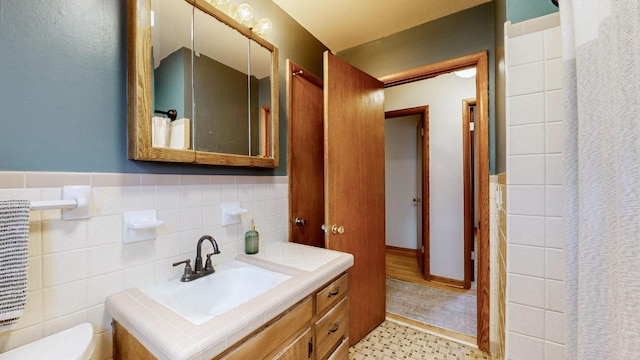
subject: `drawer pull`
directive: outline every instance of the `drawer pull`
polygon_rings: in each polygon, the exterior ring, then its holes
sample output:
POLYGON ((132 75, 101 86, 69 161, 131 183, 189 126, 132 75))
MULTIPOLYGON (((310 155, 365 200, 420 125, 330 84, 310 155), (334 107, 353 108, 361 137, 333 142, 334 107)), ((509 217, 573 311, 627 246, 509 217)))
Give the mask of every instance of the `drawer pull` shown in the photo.
POLYGON ((339 321, 335 323, 334 328, 332 328, 328 330, 328 334, 334 333, 334 332, 338 331, 340 323, 339 321))
POLYGON ((330 297, 338 295, 340 290, 340 286, 339 286, 334 290, 336 291, 330 292, 328 294, 328 298, 330 298, 330 297))

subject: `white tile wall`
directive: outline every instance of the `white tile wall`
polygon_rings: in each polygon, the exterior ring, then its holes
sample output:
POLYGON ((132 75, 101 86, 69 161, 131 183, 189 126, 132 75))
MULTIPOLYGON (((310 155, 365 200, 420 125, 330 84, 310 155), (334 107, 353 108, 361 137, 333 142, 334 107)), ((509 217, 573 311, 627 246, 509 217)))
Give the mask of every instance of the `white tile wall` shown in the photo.
POLYGON ((505 24, 505 47, 507 90, 507 192, 509 196, 507 203, 508 240, 507 263, 507 291, 506 358, 511 359, 564 359, 563 345, 564 341, 563 234, 563 207, 562 72, 561 43, 558 13, 515 25, 505 24))
POLYGON ((545 246, 545 218, 538 216, 530 216, 510 215, 508 219, 507 237, 509 244, 517 244, 533 246, 545 246))
POLYGON ((92 218, 85 220, 61 221, 60 210, 32 211, 30 218, 29 268, 28 275, 28 299, 24 314, 14 331, 0 333, 0 352, 25 344, 82 322, 92 322, 97 343, 94 359, 110 359, 112 355, 110 317, 105 311, 104 300, 108 294, 130 287, 141 287, 180 276, 181 268, 172 268, 172 262, 195 257, 197 239, 204 234, 210 234, 217 240, 222 253, 214 257, 215 261, 227 260, 244 251, 244 233, 249 227, 248 221, 238 225, 221 226, 220 202, 225 201, 240 201, 242 207, 249 209, 259 231, 261 245, 273 242, 287 241, 288 213, 288 186, 286 177, 201 176, 191 175, 32 173, 0 172, 0 200, 17 199, 39 200, 60 199, 62 185, 92 185, 92 218), (122 244, 122 212, 157 209, 159 218, 166 222, 158 230, 156 239, 130 244, 122 244))

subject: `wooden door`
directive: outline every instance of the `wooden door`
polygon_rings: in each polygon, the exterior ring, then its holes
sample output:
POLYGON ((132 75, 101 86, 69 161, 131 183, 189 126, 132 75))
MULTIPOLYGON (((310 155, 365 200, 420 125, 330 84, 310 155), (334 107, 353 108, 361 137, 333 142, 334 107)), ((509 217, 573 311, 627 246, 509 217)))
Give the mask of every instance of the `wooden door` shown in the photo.
POLYGON ((385 191, 383 83, 337 58, 326 51, 324 57, 324 86, 325 200, 326 248, 352 253, 355 259, 354 265, 350 270, 350 344, 356 343, 385 319, 385 191))
POLYGON ((289 211, 290 217, 289 231, 290 241, 298 243, 320 247, 324 247, 325 239, 321 227, 324 222, 324 172, 323 99, 322 80, 288 60, 287 86, 288 132, 289 211))

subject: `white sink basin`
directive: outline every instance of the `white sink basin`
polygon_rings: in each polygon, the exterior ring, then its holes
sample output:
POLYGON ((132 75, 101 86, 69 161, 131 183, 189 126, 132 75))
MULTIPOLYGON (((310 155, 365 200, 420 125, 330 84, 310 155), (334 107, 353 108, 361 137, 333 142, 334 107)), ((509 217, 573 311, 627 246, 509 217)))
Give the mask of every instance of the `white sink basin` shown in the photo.
POLYGON ((255 297, 260 295, 292 276, 273 271, 236 260, 216 265, 216 273, 188 282, 181 282, 177 279, 140 289, 146 294, 172 311, 195 325, 199 325, 244 303, 255 297))

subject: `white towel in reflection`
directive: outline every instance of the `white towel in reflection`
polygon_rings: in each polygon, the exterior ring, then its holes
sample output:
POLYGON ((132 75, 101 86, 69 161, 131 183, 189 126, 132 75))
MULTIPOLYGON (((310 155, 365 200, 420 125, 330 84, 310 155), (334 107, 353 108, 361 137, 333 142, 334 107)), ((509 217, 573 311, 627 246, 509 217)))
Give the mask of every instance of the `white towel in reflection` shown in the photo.
POLYGON ((182 118, 171 122, 170 126, 169 141, 169 147, 175 149, 182 149, 186 150, 190 148, 190 140, 191 136, 190 123, 190 119, 182 118))
POLYGON ((170 119, 165 117, 152 117, 152 147, 168 147, 169 129, 170 119))
POLYGON ((24 200, 0 201, 0 332, 13 329, 23 313, 27 295, 28 242, 29 230, 30 201, 24 200))

